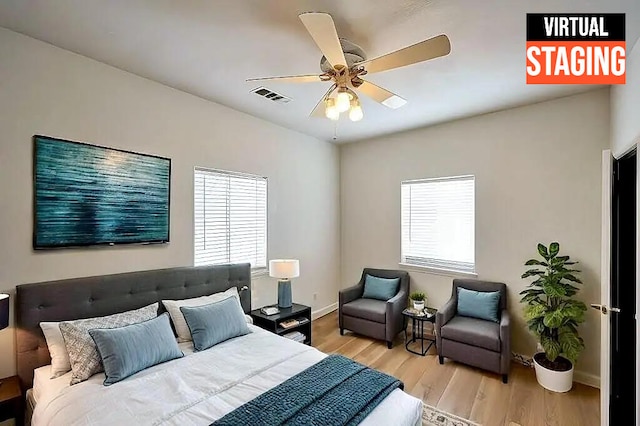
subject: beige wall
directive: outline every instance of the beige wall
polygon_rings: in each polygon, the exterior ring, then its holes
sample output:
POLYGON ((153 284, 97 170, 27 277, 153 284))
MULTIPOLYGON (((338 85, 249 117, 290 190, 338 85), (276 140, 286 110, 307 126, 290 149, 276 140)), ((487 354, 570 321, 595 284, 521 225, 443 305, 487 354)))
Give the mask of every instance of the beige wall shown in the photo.
MULTIPOLYGON (((357 281, 364 266, 397 268, 400 257, 400 181, 411 179, 474 174, 476 179, 476 268, 480 279, 503 281, 508 284, 510 309, 514 313, 513 334, 513 351, 531 355, 535 349, 534 339, 527 332, 522 317, 518 294, 528 283, 519 278, 525 269, 522 263, 535 255, 537 242, 560 241, 562 251, 580 261, 585 286, 580 295, 585 302, 600 301, 601 167, 601 152, 609 146, 609 89, 602 89, 588 93, 342 146, 341 163, 342 286, 346 287, 357 281)), ((587 346, 576 368, 576 378, 597 383, 599 375, 600 322, 596 312, 590 310, 580 330, 587 346)), ((412 288, 427 292, 429 306, 441 306, 450 296, 452 277, 411 271, 412 288)))
POLYGON ((640 120, 638 112, 640 108, 640 39, 627 55, 626 85, 614 85, 611 89, 611 146, 612 152, 616 158, 618 158, 640 142, 640 120))
MULTIPOLYGON (((301 260, 301 276, 293 282, 294 299, 318 309, 335 303, 339 283, 339 152, 335 146, 271 124, 236 111, 189 95, 4 29, 0 29, 0 276, 0 291, 14 292, 15 285, 22 283, 193 264, 193 167, 202 166, 259 174, 269 177, 269 231, 268 252, 270 257, 295 257, 301 260), (33 134, 42 134, 164 156, 172 158, 171 243, 165 246, 65 250, 34 253, 31 248, 32 218, 32 140, 33 134)), ((0 378, 14 373, 14 335, 12 329, 0 331, 0 378)), ((254 307, 276 302, 276 285, 273 279, 264 277, 254 281, 254 307)))

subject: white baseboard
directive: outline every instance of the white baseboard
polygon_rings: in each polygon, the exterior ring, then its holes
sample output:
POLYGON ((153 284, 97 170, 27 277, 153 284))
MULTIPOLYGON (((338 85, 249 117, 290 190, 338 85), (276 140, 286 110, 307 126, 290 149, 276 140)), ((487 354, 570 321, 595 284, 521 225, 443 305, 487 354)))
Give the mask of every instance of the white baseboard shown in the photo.
MULTIPOLYGON (((573 381, 579 383, 600 389, 600 377, 592 374, 577 370, 574 370, 573 381)), ((532 357, 530 356, 516 353, 512 353, 512 360, 525 366, 533 368, 533 364, 532 357)))
POLYGON ((312 320, 314 320, 333 312, 338 309, 338 304, 337 302, 323 308, 313 311, 312 312, 312 320))
POLYGON ((577 370, 574 370, 574 382, 576 382, 593 387, 600 389, 600 377, 592 374, 577 370))

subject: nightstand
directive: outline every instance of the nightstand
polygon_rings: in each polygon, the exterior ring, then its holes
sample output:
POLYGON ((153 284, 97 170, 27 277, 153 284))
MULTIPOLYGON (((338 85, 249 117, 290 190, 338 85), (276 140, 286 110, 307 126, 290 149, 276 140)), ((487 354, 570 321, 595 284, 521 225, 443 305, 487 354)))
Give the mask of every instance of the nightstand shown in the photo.
POLYGON ((0 387, 0 421, 4 421, 11 418, 15 419, 16 425, 21 426, 24 424, 24 412, 23 397, 18 376, 11 377, 0 379, 1 382, 0 387))
POLYGON ((298 332, 304 335, 304 341, 300 342, 311 346, 311 309, 309 306, 293 303, 291 308, 279 308, 279 313, 272 315, 265 315, 259 308, 250 312, 252 318, 255 325, 276 334, 286 337, 287 334, 298 332), (288 328, 281 326, 281 323, 291 319, 298 320, 299 324, 288 328))

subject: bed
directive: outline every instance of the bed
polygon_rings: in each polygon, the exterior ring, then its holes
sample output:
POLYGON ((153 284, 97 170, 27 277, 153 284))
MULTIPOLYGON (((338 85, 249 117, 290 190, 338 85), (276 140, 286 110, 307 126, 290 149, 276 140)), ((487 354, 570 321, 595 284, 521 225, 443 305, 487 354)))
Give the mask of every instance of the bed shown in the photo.
MULTIPOLYGON (((102 316, 134 309, 165 299, 186 299, 224 291, 234 286, 239 290, 241 304, 245 314, 251 310, 251 277, 248 263, 207 267, 184 267, 82 278, 43 283, 17 285, 17 355, 18 373, 23 387, 27 392, 28 420, 33 426, 83 424, 208 425, 320 361, 328 355, 313 348, 276 335, 249 324, 250 334, 223 342, 205 351, 195 352, 191 342, 179 343, 184 357, 148 368, 112 386, 103 386, 104 373, 96 374, 87 381, 71 386, 67 374, 52 380, 49 373, 50 356, 39 323, 43 321, 61 321, 102 316)), ((421 425, 422 402, 396 388, 364 418, 361 425, 421 425)))

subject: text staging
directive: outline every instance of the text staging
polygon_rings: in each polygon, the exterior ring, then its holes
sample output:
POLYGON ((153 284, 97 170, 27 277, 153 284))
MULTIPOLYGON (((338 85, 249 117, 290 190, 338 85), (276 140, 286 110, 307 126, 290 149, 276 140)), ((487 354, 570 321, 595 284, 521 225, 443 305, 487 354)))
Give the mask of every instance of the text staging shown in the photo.
POLYGON ((626 75, 625 14, 527 14, 526 73, 526 84, 625 84, 626 75))

